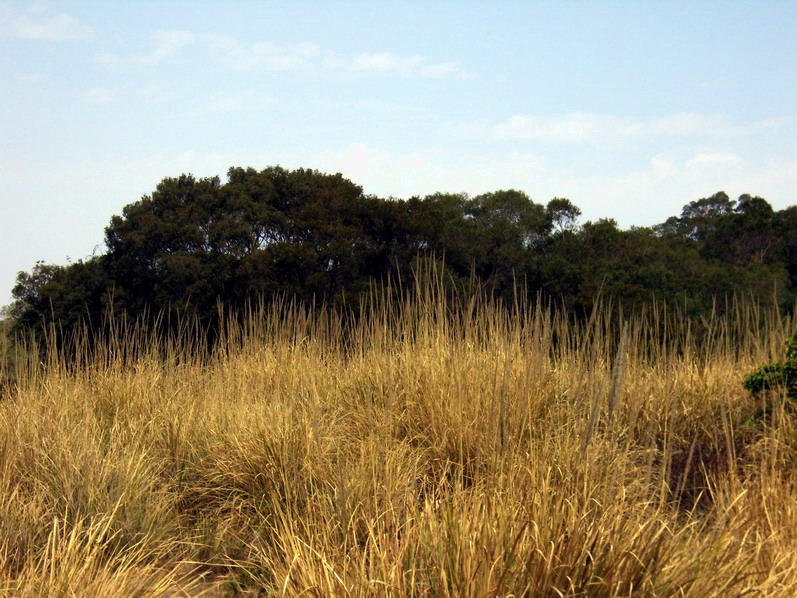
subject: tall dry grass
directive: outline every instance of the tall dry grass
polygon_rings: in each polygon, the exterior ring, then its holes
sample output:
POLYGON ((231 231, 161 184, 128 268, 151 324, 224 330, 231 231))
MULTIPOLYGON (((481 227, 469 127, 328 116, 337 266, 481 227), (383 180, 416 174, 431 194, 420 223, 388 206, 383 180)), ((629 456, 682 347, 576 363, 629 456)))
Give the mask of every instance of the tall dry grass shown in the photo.
POLYGON ((191 344, 191 329, 172 342, 123 326, 101 348, 16 360, 16 381, 0 401, 0 594, 11 596, 213 596, 236 595, 337 596, 792 596, 797 585, 797 420, 778 395, 764 398, 777 408, 757 427, 741 423, 761 406, 741 389, 741 377, 754 366, 778 358, 792 322, 748 308, 692 324, 661 307, 625 319, 606 307, 580 325, 540 304, 502 308, 481 297, 452 306, 432 283, 407 300, 374 299, 353 325, 328 312, 311 313, 287 302, 252 312, 243 324, 230 322, 212 355, 191 344))

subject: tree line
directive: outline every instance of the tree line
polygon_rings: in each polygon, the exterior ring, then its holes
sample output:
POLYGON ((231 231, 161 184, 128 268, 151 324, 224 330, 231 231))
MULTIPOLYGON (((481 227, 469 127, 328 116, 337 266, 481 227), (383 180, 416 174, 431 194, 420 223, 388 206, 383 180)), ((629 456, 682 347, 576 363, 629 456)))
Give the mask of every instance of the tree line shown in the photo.
POLYGON ((169 311, 191 314, 210 325, 218 315, 218 304, 234 310, 252 302, 290 296, 306 304, 355 306, 390 277, 395 290, 412 283, 414 269, 424 260, 439 263, 452 290, 476 285, 493 296, 510 302, 519 292, 567 306, 574 313, 588 313, 599 297, 611 297, 615 305, 630 311, 653 300, 677 304, 696 317, 724 307, 735 296, 789 311, 797 298, 797 205, 776 212, 766 200, 745 194, 733 201, 723 192, 687 203, 681 213, 656 226, 622 229, 610 218, 579 224, 580 209, 568 199, 555 198, 542 205, 518 190, 501 190, 472 197, 459 193, 442 193, 406 199, 384 199, 363 193, 362 188, 343 177, 306 169, 232 167, 223 183, 219 177, 197 178, 187 174, 163 180, 152 193, 127 206, 106 227, 104 253, 67 265, 37 263, 31 271, 19 273, 8 313, 17 331, 35 331, 56 322, 63 331, 82 324, 97 330, 109 310, 135 320, 147 320, 169 311))

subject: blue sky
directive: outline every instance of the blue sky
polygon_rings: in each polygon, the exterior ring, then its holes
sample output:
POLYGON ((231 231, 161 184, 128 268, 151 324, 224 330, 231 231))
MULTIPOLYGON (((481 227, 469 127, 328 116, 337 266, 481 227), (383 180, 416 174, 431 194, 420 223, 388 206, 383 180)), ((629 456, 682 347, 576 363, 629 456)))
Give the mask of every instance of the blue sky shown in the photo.
POLYGON ((308 167, 344 174, 372 194, 405 198, 439 191, 477 193, 505 188, 520 188, 538 202, 566 196, 583 209, 584 219, 615 218, 621 226, 652 225, 678 213, 686 202, 724 190, 734 197, 746 192, 766 197, 778 210, 797 202, 797 2, 346 2, 12 2, 0 0, 0 305, 8 302, 17 271, 30 269, 37 260, 63 264, 102 249, 103 231, 111 216, 149 192, 164 177, 189 172, 198 176, 223 175, 230 166, 308 167))

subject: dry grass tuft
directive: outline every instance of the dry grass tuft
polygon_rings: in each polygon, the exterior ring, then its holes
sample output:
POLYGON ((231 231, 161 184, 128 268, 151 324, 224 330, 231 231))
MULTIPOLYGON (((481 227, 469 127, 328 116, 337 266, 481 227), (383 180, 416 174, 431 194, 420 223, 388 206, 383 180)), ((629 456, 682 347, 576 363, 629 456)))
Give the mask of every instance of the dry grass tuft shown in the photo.
POLYGON ((756 428, 741 423, 760 406, 741 389, 741 377, 754 366, 776 357, 792 323, 748 308, 695 326, 659 308, 620 322, 607 307, 579 325, 539 305, 505 309, 479 299, 455 309, 432 286, 412 302, 377 299, 356 325, 284 304, 252 313, 245 325, 230 324, 221 347, 210 358, 178 342, 157 342, 131 328, 98 351, 83 351, 77 366, 54 352, 42 362, 18 356, 13 386, 0 401, 0 594, 12 596, 588 596, 791 596, 797 584, 797 420, 777 396, 768 421, 756 428))

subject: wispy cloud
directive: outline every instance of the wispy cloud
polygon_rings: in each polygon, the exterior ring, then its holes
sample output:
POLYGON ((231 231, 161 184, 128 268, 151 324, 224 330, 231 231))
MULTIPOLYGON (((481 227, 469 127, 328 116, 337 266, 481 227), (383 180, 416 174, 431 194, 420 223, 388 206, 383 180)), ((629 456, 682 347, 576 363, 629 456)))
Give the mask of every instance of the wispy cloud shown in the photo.
POLYGON ((732 153, 701 153, 694 156, 686 162, 686 168, 724 168, 735 167, 743 163, 743 159, 732 153))
POLYGON ((784 118, 774 118, 745 125, 734 123, 722 114, 706 115, 695 113, 682 113, 644 120, 623 117, 582 112, 574 112, 563 116, 543 117, 516 115, 494 126, 492 133, 493 138, 499 140, 536 140, 549 143, 602 144, 653 136, 677 136, 700 135, 715 137, 733 137, 751 134, 788 125, 791 120, 784 118))
POLYGON ((615 137, 626 137, 635 135, 639 133, 639 127, 631 120, 618 117, 578 112, 559 117, 540 117, 521 115, 512 116, 506 121, 495 126, 494 131, 494 137, 499 140, 510 139, 536 140, 559 143, 586 143, 603 139, 608 135, 615 137))
POLYGON ((352 60, 348 61, 343 60, 338 63, 341 66, 350 68, 354 70, 363 71, 382 72, 397 71, 403 74, 417 71, 420 67, 425 59, 421 56, 411 56, 403 57, 387 52, 371 54, 361 54, 357 56, 352 60))
POLYGON ((459 62, 441 62, 422 66, 419 72, 422 76, 434 78, 449 76, 454 76, 460 78, 473 78, 473 74, 465 70, 464 70, 459 62))
POLYGON ((678 177, 682 179, 692 179, 696 177, 721 175, 734 176, 749 166, 745 159, 735 153, 725 152, 706 152, 694 154, 690 157, 681 159, 670 156, 656 156, 650 159, 650 167, 653 175, 659 178, 671 178, 678 177))
POLYGON ((535 201, 544 202, 555 196, 570 197, 585 213, 584 220, 605 217, 616 218, 622 226, 654 224, 679 213, 686 202, 724 190, 733 196, 749 192, 775 199, 779 189, 797 184, 797 158, 793 154, 774 161, 731 152, 711 152, 676 155, 656 155, 606 171, 592 170, 580 157, 566 158, 514 151, 487 156, 483 153, 453 152, 438 148, 427 148, 400 154, 383 147, 357 142, 336 149, 296 156, 292 162, 297 166, 311 165, 325 171, 338 172, 364 186, 365 191, 383 196, 394 195, 402 197, 432 193, 436 191, 478 193, 504 188, 524 189, 535 201))
POLYGON ((149 83, 136 87, 132 90, 134 94, 149 101, 157 103, 166 101, 175 97, 175 92, 166 85, 149 83))
POLYGON ((175 30, 158 30, 151 36, 155 43, 155 48, 147 57, 149 61, 156 64, 180 51, 183 48, 192 44, 196 41, 196 37, 191 31, 175 30))
POLYGON ((151 39, 153 47, 151 51, 143 53, 139 52, 120 54, 108 52, 99 53, 95 57, 97 61, 109 67, 122 70, 131 66, 138 67, 149 67, 159 65, 178 54, 184 48, 196 42, 196 37, 191 31, 175 30, 158 30, 152 34, 151 39))
POLYGON ((30 84, 39 83, 45 80, 46 78, 43 74, 37 73, 30 73, 17 76, 16 79, 19 83, 30 84))
POLYGON ((325 64, 332 69, 353 71, 363 73, 397 73, 404 76, 412 75, 435 78, 448 76, 465 77, 471 76, 456 62, 429 62, 428 58, 419 55, 403 56, 387 52, 378 53, 364 53, 351 58, 346 58, 330 54, 326 57, 325 64))
POLYGON ((458 192, 463 191, 474 194, 518 185, 521 180, 526 188, 530 188, 529 183, 545 172, 544 159, 534 154, 515 152, 485 160, 484 156, 453 155, 438 148, 429 148, 397 154, 388 149, 355 142, 339 149, 304 156, 298 165, 307 164, 329 172, 338 172, 364 186, 365 191, 386 197, 392 195, 402 197, 430 194, 436 192, 458 192))
POLYGON ((258 95, 251 92, 242 92, 238 93, 220 95, 205 103, 188 111, 186 115, 190 117, 197 117, 217 113, 227 113, 249 108, 262 108, 270 106, 273 102, 270 98, 258 95))
POLYGON ((48 41, 64 41, 84 39, 93 36, 93 29, 67 13, 60 13, 53 15, 46 15, 40 10, 30 10, 26 13, 15 11, 5 4, 0 4, 0 36, 10 37, 22 39, 48 41))
POLYGON ((316 43, 306 42, 289 45, 281 45, 266 41, 247 44, 231 36, 215 34, 201 34, 180 30, 158 30, 151 37, 150 42, 153 47, 149 52, 119 53, 105 52, 95 55, 97 61, 110 67, 121 70, 132 67, 152 67, 157 66, 179 55, 184 49, 191 47, 192 51, 205 54, 209 60, 225 68, 238 71, 261 69, 269 71, 295 71, 305 69, 312 69, 369 74, 393 74, 431 78, 453 77, 466 78, 471 76, 457 61, 435 62, 426 57, 418 55, 404 56, 388 52, 363 53, 350 57, 342 56, 329 51, 323 51, 316 43))
POLYGON ((86 102, 97 104, 106 104, 120 101, 121 100, 131 100, 134 102, 139 102, 143 101, 149 104, 164 102, 175 97, 175 93, 164 86, 151 84, 139 86, 121 85, 115 88, 100 86, 91 88, 81 93, 80 98, 86 102))
POLYGON ((670 159, 662 157, 653 157, 650 161, 650 165, 655 176, 661 178, 671 177, 679 172, 679 169, 676 163, 670 159))
POLYGON ((95 87, 81 94, 81 97, 85 100, 92 103, 109 103, 117 101, 118 99, 117 93, 108 88, 102 87, 95 87))
POLYGON ((263 67, 269 70, 291 70, 308 66, 320 53, 318 46, 309 42, 305 42, 293 45, 282 46, 267 42, 261 42, 247 45, 230 36, 214 35, 207 35, 200 38, 207 47, 212 57, 233 70, 247 70, 263 67))
POLYGON ((109 67, 121 70, 133 67, 154 67, 176 58, 186 49, 205 54, 208 59, 229 69, 241 71, 259 68, 276 71, 297 69, 308 65, 319 53, 318 47, 311 43, 301 43, 290 46, 281 46, 267 42, 263 42, 247 45, 230 36, 211 34, 204 35, 182 30, 159 30, 152 34, 150 41, 153 47, 149 52, 117 53, 105 52, 96 55, 96 60, 109 67))

